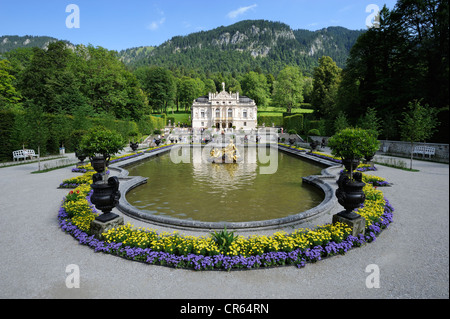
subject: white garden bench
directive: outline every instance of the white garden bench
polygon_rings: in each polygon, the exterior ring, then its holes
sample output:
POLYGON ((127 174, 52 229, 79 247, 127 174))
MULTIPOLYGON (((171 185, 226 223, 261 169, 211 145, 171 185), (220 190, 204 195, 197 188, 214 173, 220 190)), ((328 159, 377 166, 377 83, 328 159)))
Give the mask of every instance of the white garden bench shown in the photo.
POLYGON ((422 155, 424 158, 426 154, 427 155, 430 157, 435 155, 435 148, 427 146, 416 146, 413 151, 413 155, 416 154, 422 154, 422 155))
POLYGON ((17 151, 13 151, 13 161, 20 161, 20 159, 24 159, 24 161, 27 157, 27 156, 24 151, 25 150, 19 150, 17 151))
POLYGON ((28 158, 33 159, 34 157, 38 158, 39 156, 40 155, 36 155, 34 150, 26 149, 28 150, 21 150, 13 151, 13 161, 20 161, 20 159, 26 160, 28 158))
POLYGON ((36 152, 35 151, 31 149, 26 149, 25 152, 27 152, 29 158, 30 156, 30 159, 37 158, 39 158, 39 155, 34 153, 36 152))

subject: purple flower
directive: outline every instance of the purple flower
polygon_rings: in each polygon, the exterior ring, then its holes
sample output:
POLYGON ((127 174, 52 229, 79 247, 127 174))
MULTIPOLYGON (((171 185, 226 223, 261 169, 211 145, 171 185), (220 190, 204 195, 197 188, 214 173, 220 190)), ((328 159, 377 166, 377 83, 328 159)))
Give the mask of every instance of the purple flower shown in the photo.
MULTIPOLYGON (((261 255, 249 256, 226 256, 221 254, 212 256, 206 256, 194 254, 180 255, 172 254, 160 251, 154 251, 149 248, 132 247, 128 246, 124 247, 122 243, 117 243, 113 242, 109 243, 98 239, 93 235, 89 235, 71 223, 65 210, 61 205, 58 215, 58 219, 60 227, 63 231, 72 235, 79 243, 93 248, 95 252, 100 252, 114 254, 129 259, 143 261, 149 264, 162 265, 173 267, 184 267, 196 270, 222 269, 227 270, 238 268, 251 269, 261 267, 268 267, 289 264, 291 264, 301 268, 305 266, 307 262, 316 262, 327 256, 331 256, 337 254, 343 254, 354 247, 358 247, 376 240, 376 236, 392 222, 394 209, 385 197, 386 204, 384 213, 379 220, 367 228, 365 236, 361 234, 356 237, 351 235, 338 243, 331 241, 322 246, 317 246, 303 250, 295 249, 289 252, 277 251, 279 252, 268 252, 261 255)), ((94 212, 96 212, 90 201, 92 190, 86 197, 94 212)))

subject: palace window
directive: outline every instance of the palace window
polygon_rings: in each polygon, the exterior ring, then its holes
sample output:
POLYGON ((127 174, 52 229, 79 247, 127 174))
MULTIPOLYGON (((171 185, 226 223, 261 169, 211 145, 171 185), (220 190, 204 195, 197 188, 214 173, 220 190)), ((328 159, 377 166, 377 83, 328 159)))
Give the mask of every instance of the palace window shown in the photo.
POLYGON ((216 113, 215 117, 216 115, 216 118, 220 118, 220 109, 216 109, 215 115, 216 113))
POLYGON ((231 118, 233 116, 231 107, 229 110, 228 108, 228 117, 231 118))
POLYGON ((247 118, 247 110, 243 110, 243 118, 247 118))

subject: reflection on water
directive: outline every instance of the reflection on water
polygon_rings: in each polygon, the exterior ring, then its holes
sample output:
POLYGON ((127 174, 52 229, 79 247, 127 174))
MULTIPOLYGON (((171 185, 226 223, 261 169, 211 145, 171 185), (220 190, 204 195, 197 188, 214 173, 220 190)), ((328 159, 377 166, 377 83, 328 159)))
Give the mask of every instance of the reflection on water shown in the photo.
POLYGON ((135 165, 128 168, 131 176, 141 176, 148 177, 148 183, 131 190, 127 195, 127 199, 131 205, 147 213, 169 217, 207 222, 233 222, 256 221, 280 218, 299 213, 307 210, 320 204, 324 196, 312 186, 302 184, 302 177, 317 174, 322 170, 319 166, 298 159, 283 153, 278 152, 278 167, 276 173, 267 175, 261 174, 259 169, 262 164, 257 159, 255 148, 240 148, 240 154, 246 158, 243 162, 235 164, 213 164, 201 159, 197 150, 188 148, 182 151, 190 152, 190 163, 173 164, 169 155, 163 155, 135 165))

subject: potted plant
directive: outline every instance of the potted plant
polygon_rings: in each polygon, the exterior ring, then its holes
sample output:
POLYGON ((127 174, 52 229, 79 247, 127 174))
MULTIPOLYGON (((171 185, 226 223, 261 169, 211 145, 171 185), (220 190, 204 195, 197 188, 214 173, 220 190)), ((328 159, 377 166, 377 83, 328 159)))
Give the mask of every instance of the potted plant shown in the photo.
POLYGON ((363 145, 363 147, 364 159, 365 163, 371 162, 375 154, 379 149, 380 147, 380 143, 377 139, 375 135, 368 132, 368 134, 365 145, 363 145))
POLYGON ((87 157, 87 156, 83 151, 80 146, 80 142, 82 138, 87 132, 84 130, 76 130, 74 131, 73 131, 69 138, 69 145, 71 145, 71 148, 75 150, 75 155, 79 160, 80 162, 76 165, 84 165, 84 161, 87 157))
POLYGON ((368 140, 369 134, 366 130, 358 129, 360 128, 347 128, 332 136, 329 140, 328 145, 332 151, 332 155, 336 156, 341 158, 342 162, 346 169, 350 174, 350 179, 353 179, 352 175, 353 171, 359 164, 361 159, 364 158, 366 150, 368 149, 366 144, 368 140))
POLYGON ((77 157, 80 162, 76 165, 79 165, 77 166, 84 165, 84 160, 85 160, 87 156, 86 155, 83 151, 84 150, 78 149, 75 152, 75 156, 77 157))
POLYGON ((341 158, 348 174, 342 174, 337 181, 339 187, 336 191, 336 196, 339 202, 346 210, 338 214, 349 219, 354 219, 360 216, 351 211, 361 205, 365 200, 365 195, 363 191, 365 184, 362 180, 362 175, 358 172, 353 175, 353 171, 359 164, 360 160, 364 157, 368 150, 371 150, 374 146, 373 136, 368 131, 357 128, 346 128, 330 138, 328 145, 332 149, 332 154, 341 158))
POLYGON ((130 147, 132 150, 132 151, 136 152, 139 146, 139 143, 137 142, 130 142, 130 147))
POLYGON ((81 140, 80 147, 89 158, 93 167, 98 173, 102 173, 105 171, 110 159, 111 155, 118 153, 123 148, 125 144, 120 134, 101 127, 95 127, 89 131, 81 140))

